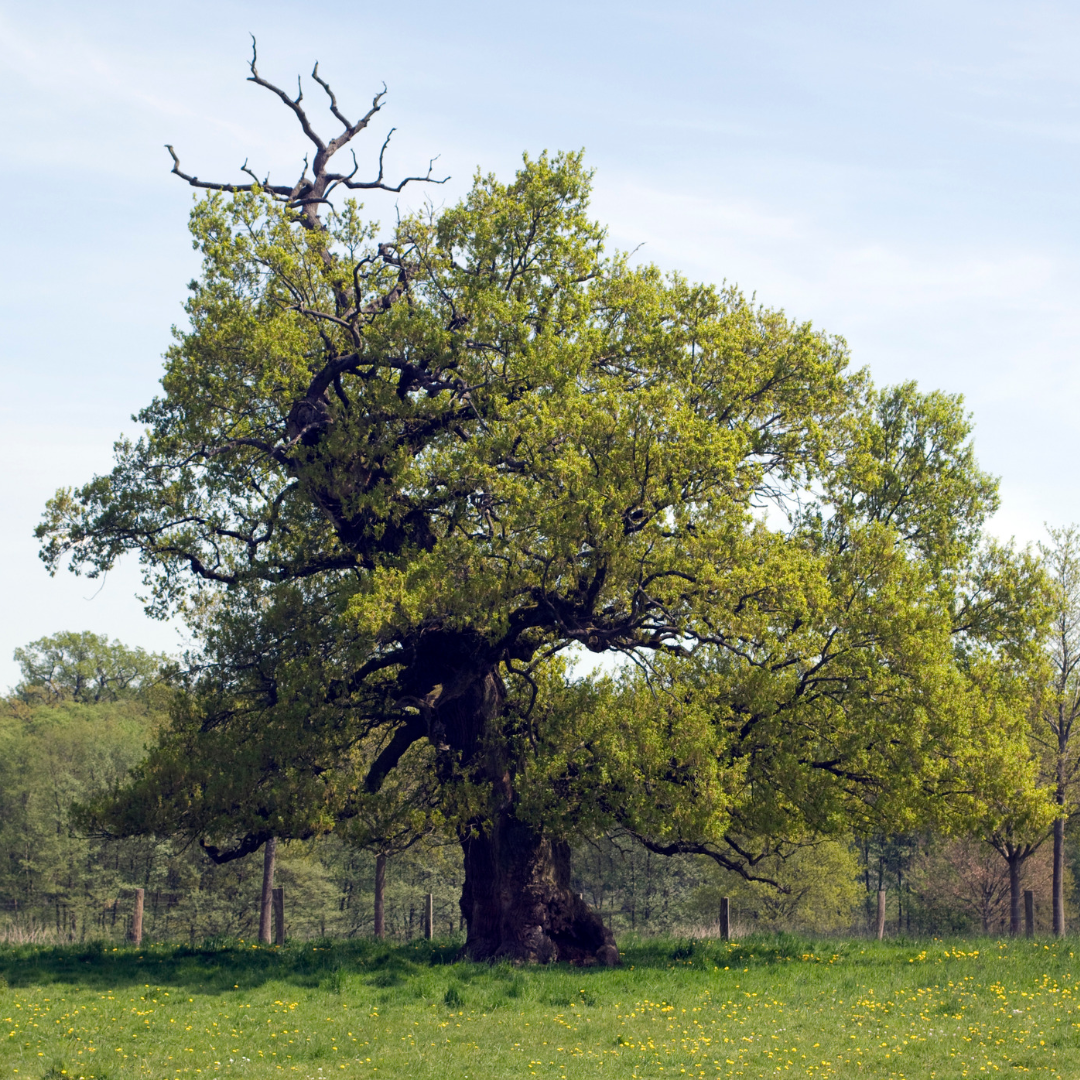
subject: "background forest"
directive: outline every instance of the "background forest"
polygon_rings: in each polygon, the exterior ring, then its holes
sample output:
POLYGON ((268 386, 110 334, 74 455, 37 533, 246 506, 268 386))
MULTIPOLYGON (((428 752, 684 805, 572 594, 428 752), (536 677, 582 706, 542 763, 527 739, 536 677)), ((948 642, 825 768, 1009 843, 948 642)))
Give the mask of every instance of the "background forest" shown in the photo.
MULTIPOLYGON (((123 940, 129 931, 132 889, 146 889, 145 934, 149 940, 199 943, 217 938, 256 938, 263 857, 258 853, 218 866, 190 840, 137 837, 114 840, 86 836, 71 812, 74 805, 123 781, 167 719, 169 688, 161 676, 164 659, 87 634, 60 634, 18 651, 24 681, 0 703, 0 938, 12 941, 123 940)), ((748 883, 698 856, 656 856, 627 835, 611 834, 577 842, 574 858, 575 887, 617 933, 715 935, 721 895, 731 896, 735 933, 782 929, 841 934, 868 933, 879 887, 887 889, 889 934, 1004 933, 1008 930, 1009 868, 997 850, 980 840, 911 835, 859 838, 807 847, 769 870, 789 891, 748 883)), ((276 880, 285 888, 288 933, 297 939, 372 935, 375 856, 334 834, 279 845, 276 880)), ((435 930, 439 935, 459 932, 458 898, 463 879, 459 845, 434 837, 387 861, 385 921, 387 936, 403 940, 422 934, 423 895, 434 894, 435 930)), ((1036 930, 1050 931, 1051 845, 1047 842, 1021 864, 1023 885, 1036 893, 1036 930)), ((1069 831, 1066 899, 1069 925, 1079 909, 1077 844, 1069 831)))

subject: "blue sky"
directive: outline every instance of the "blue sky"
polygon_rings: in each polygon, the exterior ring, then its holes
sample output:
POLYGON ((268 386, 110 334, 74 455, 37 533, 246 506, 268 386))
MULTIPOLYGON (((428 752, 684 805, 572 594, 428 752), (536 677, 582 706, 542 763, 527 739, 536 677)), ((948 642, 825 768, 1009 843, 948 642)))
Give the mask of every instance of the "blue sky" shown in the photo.
MULTIPOLYGON (((979 460, 1002 480, 1003 508, 992 525, 998 534, 1036 541, 1044 525, 1080 521, 1075 418, 1080 402, 1080 223, 1075 212, 1080 163, 1080 6, 1060 3, 780 2, 514 4, 325 2, 311 9, 273 2, 0 4, 0 163, 9 191, 0 274, 0 688, 15 682, 14 647, 60 629, 91 629, 139 645, 176 650, 177 631, 141 615, 138 566, 120 567, 101 583, 45 574, 30 534, 50 493, 108 468, 112 442, 155 391, 164 347, 197 264, 184 228, 192 193, 173 176, 163 143, 174 143, 186 168, 204 177, 231 178, 246 157, 258 171, 292 178, 305 147, 281 104, 244 80, 253 31, 264 76, 289 86, 317 60, 347 112, 358 113, 385 80, 390 90, 379 133, 395 125, 391 168, 413 172, 435 154, 452 179, 443 189, 406 191, 401 205, 454 200, 477 168, 508 175, 525 151, 584 148, 596 172, 595 210, 615 244, 697 279, 735 281, 762 301, 847 338, 857 365, 868 365, 879 384, 907 379, 964 395, 975 420, 979 460)), ((392 218, 395 200, 388 195, 368 202, 374 217, 392 218)), ((322 113, 319 88, 308 85, 308 100, 322 113)))

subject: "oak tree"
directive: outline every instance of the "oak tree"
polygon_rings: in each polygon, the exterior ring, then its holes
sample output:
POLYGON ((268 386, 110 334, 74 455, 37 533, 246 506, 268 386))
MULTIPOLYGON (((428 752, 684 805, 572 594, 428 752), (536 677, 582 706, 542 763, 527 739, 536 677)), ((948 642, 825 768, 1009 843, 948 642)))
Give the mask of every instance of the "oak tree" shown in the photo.
POLYGON ((191 230, 203 260, 156 399, 139 414, 143 437, 118 444, 114 471, 54 497, 39 531, 47 564, 100 574, 128 551, 140 553, 156 614, 182 610, 204 628, 207 676, 181 700, 173 734, 139 778, 222 859, 254 850, 271 836, 307 835, 349 819, 411 758, 430 762, 442 813, 460 837, 467 876, 461 903, 470 957, 618 962, 611 934, 570 887, 570 831, 616 822, 659 851, 699 851, 745 876, 786 844, 834 831, 846 814, 912 816, 959 791, 958 766, 993 726, 957 667, 958 641, 978 651, 1012 609, 967 571, 996 498, 993 481, 976 467, 960 400, 905 387, 879 392, 849 362, 843 341, 750 302, 735 289, 698 285, 605 251, 604 230, 588 216, 590 177, 579 154, 528 156, 511 182, 480 174, 458 204, 402 216, 382 239, 348 191, 403 188, 384 180, 384 142, 372 181, 333 163, 382 108, 382 93, 361 120, 351 121, 315 68, 340 134, 321 138, 303 102, 263 79, 252 59, 250 80, 276 94, 297 119, 314 153, 294 184, 206 182, 174 165, 175 174, 206 193, 192 209, 191 230), (623 658, 622 674, 575 681, 561 663, 573 649, 623 658))

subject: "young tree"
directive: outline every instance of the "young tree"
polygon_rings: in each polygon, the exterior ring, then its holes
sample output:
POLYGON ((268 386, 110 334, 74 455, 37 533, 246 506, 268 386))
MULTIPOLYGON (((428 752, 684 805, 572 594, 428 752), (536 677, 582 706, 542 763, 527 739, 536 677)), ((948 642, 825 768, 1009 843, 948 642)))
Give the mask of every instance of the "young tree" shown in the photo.
MULTIPOLYGON (((269 835, 304 835, 352 812, 356 774, 375 795, 417 742, 430 745, 446 813, 462 841, 466 878, 462 902, 469 956, 616 962, 611 934, 570 887, 569 831, 614 820, 661 850, 697 850, 744 874, 775 847, 760 838, 837 827, 837 816, 858 807, 907 808, 970 744, 972 732, 951 664, 965 602, 959 582, 995 498, 993 482, 975 466, 959 400, 905 388, 880 393, 847 367, 844 343, 742 298, 604 255, 602 229, 588 218, 589 176, 577 154, 528 159, 509 185, 481 175, 459 205, 403 218, 381 244, 355 203, 332 204, 334 190, 387 187, 382 174, 364 183, 330 163, 382 106, 351 123, 315 69, 342 133, 322 140, 302 103, 262 79, 252 59, 251 80, 280 96, 315 149, 295 185, 210 183, 173 171, 209 194, 192 211, 192 230, 205 262, 187 305, 189 324, 167 356, 163 395, 140 414, 146 435, 120 446, 113 474, 54 497, 40 530, 46 562, 100 574, 127 550, 141 553, 157 613, 184 608, 230 629, 232 644, 209 647, 221 688, 193 699, 176 739, 144 772, 146 806, 181 806, 188 827, 235 837, 222 859, 256 849, 269 835), (620 654, 651 673, 642 686, 566 685, 557 657, 571 647, 620 654), (207 774, 192 787, 184 739, 224 752, 194 755, 207 774), (246 631, 281 647, 235 647, 246 631)), ((962 631, 973 640, 1003 616, 994 609, 962 631)))
POLYGON ((1065 933, 1064 881, 1065 875, 1064 843, 1067 818, 1075 810, 1074 789, 1080 762, 1072 737, 1080 714, 1080 550, 1080 532, 1075 525, 1059 529, 1049 528, 1049 542, 1040 544, 1040 551, 1053 588, 1053 623, 1050 638, 1050 660, 1052 667, 1050 686, 1039 715, 1040 721, 1036 734, 1048 753, 1055 801, 1060 811, 1053 824, 1053 932, 1058 937, 1065 933))
MULTIPOLYGON (((1000 931, 1008 925, 1011 892, 1009 867, 994 847, 979 838, 957 837, 933 843, 917 857, 910 878, 919 906, 919 930, 937 933, 964 932, 964 921, 975 923, 972 928, 986 935, 1000 931)), ((1024 885, 1050 884, 1049 866, 1037 858, 1024 863, 1024 885)))
MULTIPOLYGON (((1016 736, 999 744, 997 751, 975 758, 967 774, 974 792, 972 825, 969 831, 983 839, 1003 858, 1008 868, 1010 933, 1016 936, 1021 930, 1021 881, 1024 864, 1038 852, 1050 834, 1059 811, 1052 799, 1053 786, 1046 784, 1042 756, 1033 738, 1045 675, 1044 658, 1024 648, 1029 669, 1013 669, 999 657, 997 663, 986 665, 973 679, 981 696, 997 717, 999 730, 1011 728, 1016 736)), ((1037 628, 1028 638, 1028 645, 1041 646, 1046 636, 1037 628)), ((1035 619, 1036 628, 1045 620, 1035 619)))

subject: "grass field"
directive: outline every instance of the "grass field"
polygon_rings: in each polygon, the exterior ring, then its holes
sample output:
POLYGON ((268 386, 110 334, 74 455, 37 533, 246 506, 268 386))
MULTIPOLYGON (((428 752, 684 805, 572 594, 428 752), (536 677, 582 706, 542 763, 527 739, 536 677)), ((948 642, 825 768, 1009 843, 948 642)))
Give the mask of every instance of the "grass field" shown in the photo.
POLYGON ((237 1076, 376 1077, 486 1080, 507 1077, 766 1077, 780 1075, 954 1078, 1024 1071, 1080 1078, 1080 1015, 1075 975, 1080 973, 1080 941, 817 942, 780 935, 727 943, 648 941, 623 943, 622 969, 523 968, 454 964, 455 942, 386 946, 368 942, 298 944, 275 950, 239 943, 201 950, 159 945, 142 949, 14 947, 0 949, 2 1040, 0 1078, 237 1076))

